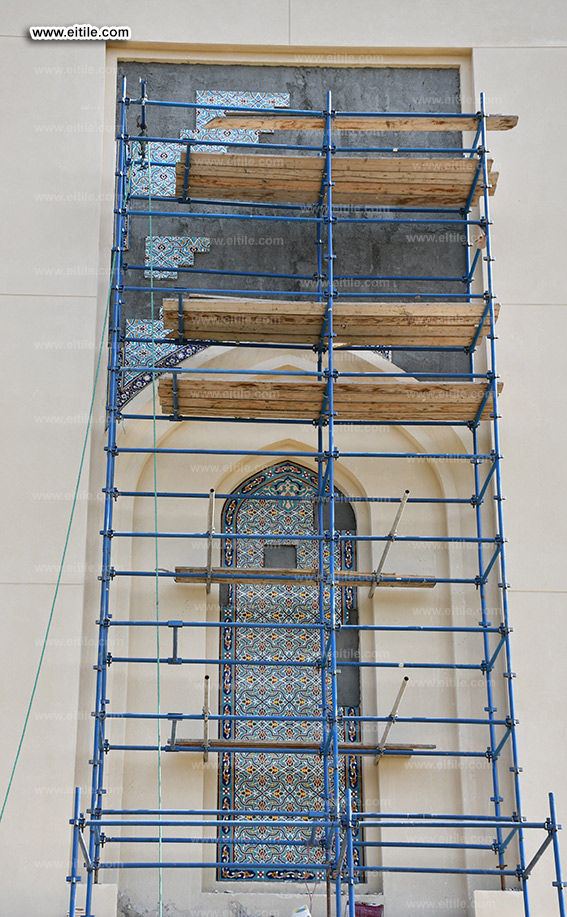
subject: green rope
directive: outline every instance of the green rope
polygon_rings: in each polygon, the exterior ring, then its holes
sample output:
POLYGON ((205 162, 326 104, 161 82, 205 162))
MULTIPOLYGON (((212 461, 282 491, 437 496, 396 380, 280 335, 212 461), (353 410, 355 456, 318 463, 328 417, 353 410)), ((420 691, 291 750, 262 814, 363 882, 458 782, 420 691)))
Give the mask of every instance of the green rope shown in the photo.
POLYGON ((116 260, 116 252, 114 252, 112 261, 110 281, 96 367, 95 377, 80 461, 67 530, 54 593, 39 660, 19 742, 0 814, 1 823, 11 790, 25 737, 43 663, 57 600, 75 512, 79 488, 84 466, 87 446, 89 438, 96 392, 99 378, 102 354, 106 335, 116 260))
MULTIPOLYGON (((153 458, 154 504, 155 558, 155 617, 156 621, 157 699, 158 789, 158 806, 161 820, 162 798, 161 722, 160 716, 161 712, 160 646, 159 571, 158 542, 157 459, 156 398, 156 360, 155 327, 153 251, 151 181, 151 144, 148 144, 148 197, 149 219, 149 258, 151 315, 152 397, 153 458)), ((161 866, 162 860, 162 828, 160 823, 158 831, 158 856, 160 865, 158 882, 159 890, 159 917, 163 915, 163 871, 161 866)))

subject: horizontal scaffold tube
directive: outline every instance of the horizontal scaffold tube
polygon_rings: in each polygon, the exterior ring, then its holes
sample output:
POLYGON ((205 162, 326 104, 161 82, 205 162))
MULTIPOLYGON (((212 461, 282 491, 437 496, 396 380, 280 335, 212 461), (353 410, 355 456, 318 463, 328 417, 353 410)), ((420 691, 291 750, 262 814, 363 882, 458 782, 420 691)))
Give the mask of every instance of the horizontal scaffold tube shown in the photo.
MULTIPOLYGON (((174 202, 179 205, 208 205, 239 207, 260 207, 264 209, 273 209, 309 211, 313 213, 320 213, 320 205, 316 204, 273 202, 257 202, 194 197, 188 198, 173 197, 169 195, 155 195, 151 196, 151 202, 174 202)), ((381 212, 444 213, 462 214, 462 208, 441 206, 435 207, 426 207, 394 205, 339 205, 336 210, 346 209, 350 211, 355 210, 362 213, 381 212)), ((129 201, 140 200, 149 202, 149 194, 130 194, 129 201)), ((365 151, 364 147, 359 149, 360 153, 365 151)), ((392 152, 386 148, 382 152, 392 152)), ((128 269, 129 265, 125 265, 124 270, 128 269)), ((184 268, 184 270, 191 270, 191 268, 184 268)), ((176 270, 181 269, 176 265, 176 270)), ((133 164, 138 160, 132 160, 133 164)), ((170 166, 176 165, 171 162, 170 166)))
MULTIPOLYGON (((181 577, 185 580, 190 580, 190 574, 161 569, 144 571, 120 570, 112 567, 111 576, 140 577, 150 577, 177 578, 181 577)), ((451 578, 422 577, 422 585, 441 584, 461 584, 478 586, 478 578, 455 577, 451 578)), ((393 582, 397 584, 401 582, 415 583, 415 578, 405 577, 395 578, 391 576, 382 575, 379 583, 384 587, 393 582)), ((303 583, 311 583, 315 581, 312 574, 303 577, 298 575, 288 577, 285 581, 303 583)), ((369 574, 366 579, 362 576, 357 576, 357 582, 363 581, 369 584, 376 582, 376 577, 369 574)), ((236 568, 226 568, 227 574, 226 579, 234 583, 236 568)), ((348 585, 348 580, 340 578, 340 573, 335 579, 335 586, 348 585)), ((256 578, 245 574, 238 578, 245 582, 254 582, 256 578)), ((215 570, 215 580, 220 582, 224 577, 215 570)), ((262 583, 270 582, 268 574, 262 574, 262 583)), ((284 577, 278 575, 273 578, 274 583, 280 583, 284 577)), ((259 573, 266 568, 258 568, 259 573)))
MULTIPOLYGON (((179 448, 157 447, 117 447, 113 451, 114 455, 125 454, 155 454, 199 455, 270 456, 297 458, 303 457, 315 460, 319 458, 325 460, 329 458, 327 452, 307 451, 296 451, 233 449, 179 448)), ((435 453, 413 452, 402 453, 398 452, 371 452, 337 451, 332 458, 376 458, 397 460, 402 458, 407 459, 457 461, 487 460, 494 461, 494 454, 478 453, 435 453)), ((306 421, 307 425, 312 425, 311 421, 306 421)), ((104 451, 109 451, 107 446, 104 451)))
MULTIPOLYGON (((315 371, 270 369, 266 370, 206 368, 180 367, 167 367, 166 371, 171 375, 196 374, 200 376, 204 375, 271 376, 285 376, 326 378, 326 374, 315 371)), ((489 378, 486 373, 456 373, 418 372, 410 374, 412 379, 422 379, 430 381, 441 379, 449 380, 462 379, 468 380, 489 378)), ((408 372, 345 372, 337 371, 335 379, 346 378, 408 378, 408 372)), ((145 364, 130 364, 117 370, 121 374, 133 372, 164 373, 164 366, 145 364)))
MULTIPOLYGON (((269 625, 264 622, 233 621, 229 622, 216 621, 212 622, 196 621, 183 621, 179 620, 171 621, 163 620, 159 621, 121 620, 109 619, 107 623, 111 627, 121 626, 130 627, 154 627, 225 628, 234 629, 243 628, 247 630, 257 628, 275 630, 279 629, 307 631, 318 630, 326 630, 328 626, 326 623, 299 624, 290 622, 270 622, 269 625)), ((369 631, 402 633, 407 632, 442 633, 447 632, 484 634, 489 633, 502 634, 500 627, 486 627, 481 623, 475 627, 458 626, 384 625, 369 625, 347 624, 341 625, 340 631, 369 631)))
MULTIPOLYGON (((376 842, 357 841, 357 846, 368 848, 394 848, 449 849, 494 850, 493 844, 468 843, 416 842, 392 842, 388 841, 376 842)), ((219 838, 190 837, 160 837, 105 836, 105 845, 111 843, 178 843, 219 845, 219 838)), ((261 846, 267 844, 265 839, 255 840, 250 838, 236 839, 223 838, 222 846, 261 846)), ((293 840, 289 839, 277 840, 270 836, 270 845, 279 846, 299 846, 309 848, 313 846, 309 839, 299 840, 293 840)), ((271 823, 272 830, 278 823, 271 823)))
MULTIPOLYGON (((328 541, 328 535, 310 535, 271 533, 256 534, 248 533, 213 533, 117 531, 113 530, 108 532, 102 531, 101 534, 107 534, 113 537, 138 538, 167 538, 210 539, 230 541, 280 540, 301 542, 306 541, 328 541)), ((492 537, 426 536, 402 536, 396 535, 395 542, 450 543, 470 543, 474 544, 483 543, 499 544, 498 536, 492 537)), ((354 542, 360 541, 371 542, 387 542, 391 540, 390 536, 367 535, 337 535, 337 541, 354 542)), ((234 573, 238 568, 233 569, 227 568, 227 573, 234 573)), ((258 568, 259 572, 264 568, 258 568)))
MULTIPOLYGON (((285 290, 271 291, 263 290, 235 289, 231 290, 225 289, 209 290, 208 287, 206 293, 230 295, 240 295, 248 297, 256 295, 263 297, 269 296, 298 297, 308 297, 313 300, 314 291, 293 291, 285 290)), ((120 288, 126 292, 137 292, 158 294, 163 293, 170 295, 180 293, 203 293, 203 289, 193 288, 162 286, 155 284, 152 288, 145 286, 126 285, 120 288)), ((398 299, 402 296, 408 296, 416 294, 396 292, 391 293, 379 292, 355 292, 350 289, 343 294, 350 299, 359 298, 385 299, 392 298, 398 299)), ((474 299, 485 299, 484 294, 465 294, 436 292, 427 294, 429 299, 435 299, 462 300, 467 302, 474 299)), ((175 338, 171 338, 169 343, 175 343, 175 338)), ((274 346, 267 343, 263 345, 267 347, 274 346)), ((339 297, 339 292, 335 291, 335 296, 339 297)), ((374 345, 375 349, 380 345, 374 345)))
MULTIPOLYGON (((322 217, 311 216, 307 217, 303 216, 295 216, 260 214, 248 214, 220 213, 197 212, 189 211, 185 215, 190 216, 194 219, 204 219, 208 218, 230 220, 253 220, 273 222, 298 222, 315 224, 325 222, 322 217)), ((147 218, 151 219, 156 218, 172 218, 172 211, 134 210, 124 210, 123 215, 128 215, 128 217, 147 218)), ((264 291, 265 295, 282 295, 281 293, 270 291, 264 291)), ((233 292, 224 290, 223 293, 233 292)))
MULTIPOLYGON (((118 862, 100 863, 98 868, 115 869, 146 868, 154 869, 171 868, 185 868, 192 869, 219 868, 240 870, 249 868, 254 870, 259 867, 276 870, 289 869, 288 861, 274 862, 235 861, 219 862, 172 862, 160 861, 158 862, 118 862)), ((517 876, 517 871, 508 869, 453 868, 431 867, 402 867, 386 866, 374 867, 365 865, 356 868, 362 872, 379 872, 435 874, 481 875, 504 876, 517 876)), ((294 870, 314 870, 323 871, 330 868, 324 862, 318 863, 301 862, 292 864, 294 870)), ((447 845, 449 850, 452 845, 447 845)))
MULTIPOLYGON (((489 827, 500 826, 518 828, 520 823, 517 817, 504 815, 499 816, 470 814, 386 812, 370 812, 362 810, 356 813, 357 820, 371 818, 418 820, 439 822, 444 821, 463 822, 465 827, 471 822, 480 823, 474 827, 485 827, 487 822, 489 827)), ((289 819, 290 812, 286 810, 246 809, 169 809, 141 808, 143 809, 107 809, 104 817, 120 815, 148 816, 152 815, 171 816, 176 815, 187 816, 227 816, 232 815, 243 816, 253 816, 258 819, 264 816, 281 816, 289 819)), ((320 819, 324 821, 324 813, 319 810, 304 810, 298 809, 293 813, 296 818, 320 819)), ((523 821, 522 827, 545 829, 546 823, 528 823, 523 821)), ((134 824, 129 821, 122 824, 134 824)), ((203 822, 205 826, 211 823, 203 822)))
MULTIPOLYGON (((260 866, 265 869, 289 869, 289 862, 250 862, 246 861, 224 862, 174 862, 161 861, 157 862, 118 862, 100 863, 98 868, 115 869, 146 868, 154 869, 173 868, 186 868, 193 869, 218 868, 242 870, 247 868, 256 869, 260 866)), ((391 867, 387 866, 373 867, 365 865, 357 868, 362 872, 388 872, 474 875, 517 876, 516 870, 464 868, 404 867, 391 867)), ((293 870, 317 870, 322 871, 329 868, 324 862, 302 862, 293 864, 293 870)))
MULTIPOLYGON (((213 714, 207 713, 206 718, 210 721, 263 722, 326 722, 326 717, 306 716, 262 715, 213 714)), ((468 724, 485 726, 489 724, 508 726, 507 720, 467 718, 433 717, 410 717, 396 716, 396 723, 468 724)), ((113 713, 107 712, 105 718, 152 720, 159 719, 169 721, 175 720, 184 721, 204 721, 204 714, 138 713, 117 712, 113 713)), ((345 715, 340 722, 345 724, 357 722, 375 722, 384 723, 391 722, 391 716, 367 716, 345 715)))
MULTIPOLYGON (((160 657, 159 664, 191 665, 258 666, 308 668, 319 668, 321 664, 321 659, 296 661, 261 659, 257 660, 247 659, 231 659, 185 658, 178 656, 173 664, 170 657, 160 657)), ((378 662, 353 662, 341 660, 341 667, 372 668, 401 668, 473 671, 484 671, 482 664, 448 663, 386 662, 382 661, 378 662)), ((158 661, 156 657, 121 657, 109 655, 108 664, 122 663, 151 664, 156 665, 158 661)))
MULTIPOLYGON (((212 746, 196 740, 188 746, 185 739, 184 744, 166 745, 153 745, 113 744, 106 742, 105 751, 167 752, 172 754, 185 753, 201 753, 205 751, 209 753, 221 754, 225 751, 248 754, 252 751, 259 754, 282 755, 298 754, 316 756, 322 755, 323 748, 322 744, 316 748, 302 747, 301 751, 286 749, 283 745, 281 750, 275 749, 273 744, 251 748, 245 742, 241 744, 212 746)), ((387 747, 379 752, 380 756, 407 757, 425 756, 432 757, 468 758, 483 759, 488 764, 486 751, 436 750, 427 750, 420 748, 411 748, 393 745, 391 749, 387 747)), ((349 750, 346 746, 338 752, 339 757, 360 756, 377 756, 377 747, 361 748, 355 744, 349 750)))
MULTIPOLYGON (((388 420, 334 420, 335 426, 364 427, 398 426, 443 427, 469 427, 469 422, 465 420, 400 420, 388 420)), ((201 415, 186 415, 179 412, 175 414, 158 414, 130 415, 117 411, 117 420, 131 419, 156 421, 203 422, 211 422, 211 416, 201 415)), ((312 422, 303 419, 283 418, 224 417, 215 415, 214 419, 216 423, 261 424, 275 424, 311 426, 312 422)), ((168 369, 158 369, 157 375, 168 372, 168 369)))
MULTIPOLYGON (((105 845, 109 843, 172 843, 176 844, 183 843, 190 844, 219 845, 219 838, 157 837, 111 837, 105 836, 105 845)), ((266 839, 232 839, 222 838, 222 846, 265 846, 266 839)), ((307 853, 312 846, 308 839, 301 840, 285 839, 276 839, 270 836, 270 846, 294 846, 307 848, 307 853)), ((491 849, 489 844, 486 849, 491 849)))
MULTIPOLYGON (((438 351, 459 353, 468 352, 468 347, 453 345, 446 346, 420 345, 393 345, 389 344, 381 346, 377 344, 359 345, 340 344, 333 345, 337 352, 365 352, 382 354, 383 351, 434 352, 438 351)), ((225 346, 254 349, 267 349, 302 350, 312 352, 314 347, 310 344, 244 341, 229 341, 212 338, 206 343, 211 346, 225 346)), ((147 337, 127 335, 122 338, 124 343, 148 344, 157 345, 179 343, 179 338, 174 337, 166 338, 157 337, 153 340, 147 337)), ((183 344, 193 341, 192 337, 183 335, 182 340, 183 344)), ((200 339, 197 343, 203 343, 200 339)))
MULTIPOLYGON (((390 218, 376 217, 345 217, 335 216, 334 221, 338 223, 371 223, 394 224, 402 223, 436 225, 467 226, 485 226, 484 222, 478 219, 426 218, 394 217, 390 218)), ((194 220, 211 218, 216 220, 221 219, 227 220, 277 222, 297 222, 321 224, 325 222, 324 217, 310 216, 289 216, 282 214, 275 215, 265 214, 244 214, 186 211, 183 216, 189 216, 194 220)), ((138 218, 172 218, 172 211, 146 210, 124 210, 121 215, 138 218)), ((484 298, 481 293, 475 298, 484 298)), ((471 297, 466 295, 467 300, 471 297)), ((229 291, 220 291, 225 293, 229 291)), ((159 266, 156 270, 160 270, 159 266)))
MULTIPOLYGON (((231 493, 214 492, 217 499, 234 499, 249 501, 291 502, 311 503, 315 505, 319 503, 328 504, 330 500, 330 495, 321 496, 313 495, 277 495, 262 493, 247 494, 238 491, 231 493)), ((112 492, 115 497, 125 496, 129 497, 174 498, 181 498, 210 499, 210 492, 131 491, 115 489, 112 492)), ((345 496, 334 494, 334 503, 400 503, 400 497, 373 497, 345 496)), ((424 504, 463 504, 472 505, 472 498, 408 498, 407 503, 424 504)))
MULTIPOLYGON (((399 281, 467 283, 467 278, 462 276, 412 275, 346 275, 335 275, 335 280, 339 285, 341 281, 399 281)), ((207 269, 196 270, 190 267, 185 268, 175 265, 175 273, 199 273, 203 274, 207 273, 228 276, 241 276, 277 278, 295 280, 305 280, 315 282, 313 275, 307 275, 276 273, 271 273, 260 271, 235 271, 207 269)), ((142 271, 147 272, 149 265, 128 264, 126 270, 142 271)), ((298 292, 292 289, 289 294, 295 296, 298 292)), ((230 290, 217 291, 226 295, 230 290)), ((156 272, 163 269, 156 265, 156 272)), ((154 287, 145 287, 150 292, 154 287)), ((266 291, 256 291, 257 295, 266 291)), ((214 292, 207 289, 206 294, 214 292)), ((196 293, 205 291, 196 289, 196 293)), ((337 291, 337 298, 339 298, 340 291, 337 291)))

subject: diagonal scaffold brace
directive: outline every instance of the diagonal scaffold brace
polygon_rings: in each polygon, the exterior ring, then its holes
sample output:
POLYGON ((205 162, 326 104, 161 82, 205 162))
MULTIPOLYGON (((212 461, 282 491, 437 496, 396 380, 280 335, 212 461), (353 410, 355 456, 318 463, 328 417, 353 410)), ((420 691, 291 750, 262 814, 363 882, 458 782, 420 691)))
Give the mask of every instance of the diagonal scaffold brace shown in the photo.
POLYGON ((401 499, 392 527, 390 531, 379 563, 374 573, 375 580, 371 586, 368 595, 369 599, 373 597, 377 586, 381 577, 383 568, 387 558, 390 549, 396 538, 398 527, 403 513, 409 497, 410 491, 407 489, 401 499))

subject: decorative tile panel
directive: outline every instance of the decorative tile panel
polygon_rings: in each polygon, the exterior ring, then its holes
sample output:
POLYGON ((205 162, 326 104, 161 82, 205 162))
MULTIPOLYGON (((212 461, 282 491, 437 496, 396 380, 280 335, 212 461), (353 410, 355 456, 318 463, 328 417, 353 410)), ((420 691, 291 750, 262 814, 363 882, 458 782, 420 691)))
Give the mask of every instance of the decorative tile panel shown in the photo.
MULTIPOLYGON (((136 139, 132 141, 131 152, 133 163, 129 190, 131 194, 151 195, 175 197, 175 168, 183 149, 182 145, 136 139)), ((178 275, 176 268, 193 266, 195 252, 209 252, 211 239, 204 237, 155 236, 145 240, 145 266, 153 268, 144 272, 145 279, 177 279, 178 275)), ((289 107, 291 97, 286 93, 207 90, 198 90, 196 94, 196 102, 205 105, 222 105, 261 108, 289 107)), ((180 131, 180 138, 192 139, 238 141, 255 144, 259 142, 259 131, 206 129, 207 122, 225 112, 197 108, 196 113, 196 131, 180 131)), ((181 347, 174 343, 155 345, 155 365, 168 369, 209 345, 205 344, 192 344, 181 347)), ((151 373, 132 371, 121 376, 119 384, 119 405, 123 406, 151 381, 151 373)), ((151 343, 140 342, 125 343, 122 354, 123 366, 154 365, 151 343)), ((133 319, 126 322, 126 337, 152 338, 152 321, 133 319)), ((165 336, 162 319, 154 322, 154 337, 161 338, 165 336)), ((226 152, 227 147, 193 146, 194 150, 213 152, 226 152)))
POLYGON ((178 274, 175 268, 180 267, 188 267, 193 265, 195 252, 208 252, 210 248, 210 239, 205 237, 159 236, 152 236, 154 238, 146 237, 145 246, 145 266, 153 266, 153 272, 146 270, 143 277, 150 279, 177 279, 178 274))
MULTIPOLYGON (((180 160, 183 149, 182 145, 163 142, 145 142, 141 140, 132 141, 131 152, 133 161, 130 190, 132 194, 146 195, 151 184, 151 195, 175 197, 176 174, 175 169, 176 163, 180 160), (151 164, 148 168, 148 158, 151 164)), ((196 95, 196 102, 205 105, 223 105, 270 109, 290 106, 290 95, 286 93, 203 90, 197 90, 196 95)), ((180 130, 180 138, 187 139, 238 142, 257 144, 259 140, 259 130, 234 129, 227 130, 206 128, 207 123, 216 117, 225 115, 224 111, 197 108, 196 113, 196 130, 180 130)), ((191 149, 198 152, 227 152, 227 146, 194 145, 191 149)))
MULTIPOLYGON (((295 661, 321 658, 318 630, 294 630, 272 625, 317 623, 319 618, 318 585, 292 582, 283 584, 238 584, 230 587, 228 604, 221 609, 222 621, 267 625, 263 627, 225 628, 221 634, 220 658, 246 660, 266 660, 266 665, 222 665, 220 715, 321 717, 323 682, 318 668, 280 664, 295 661)), ((298 568, 318 567, 318 542, 298 541, 298 536, 315 534, 313 499, 317 492, 317 475, 293 462, 281 462, 254 475, 237 489, 242 493, 267 495, 265 500, 228 499, 223 511, 223 531, 239 534, 266 534, 266 538, 226 540, 223 544, 222 564, 227 567, 262 567, 264 547, 273 543, 272 534, 287 536, 277 544, 290 544, 296 547, 298 568), (272 500, 287 495, 306 499, 272 500)), ((317 754, 245 753, 224 752, 221 757, 219 777, 219 808, 241 810, 324 811, 324 773, 322 760, 317 754)), ((219 862, 259 864, 253 867, 226 866, 219 869, 220 879, 299 881, 323 876, 323 872, 299 870, 295 863, 324 861, 324 851, 318 843, 307 849, 312 824, 283 831, 278 824, 284 817, 272 816, 265 825, 231 826, 229 816, 219 834, 219 862), (299 842, 281 845, 272 842, 284 838, 299 842), (285 863, 285 867, 273 869, 271 862, 285 863)), ((267 741, 322 741, 322 722, 261 721, 221 719, 218 733, 223 739, 267 741)), ((353 806, 359 809, 361 794, 360 756, 348 756, 339 774, 341 805, 346 784, 353 790, 353 806)), ((355 541, 345 541, 337 547, 336 561, 341 569, 356 569, 355 541)), ((336 589, 337 614, 345 621, 348 608, 355 606, 354 588, 336 589)), ((343 741, 359 741, 359 728, 350 728, 340 736, 343 741)), ((325 589, 324 614, 330 620, 329 589, 325 589)), ((362 865, 362 847, 356 846, 356 863, 362 865)), ((341 708, 341 713, 356 715, 359 708, 341 708)), ((328 566, 329 555, 326 551, 323 565, 328 566)), ((325 688, 328 693, 331 685, 326 679, 325 688)))
POLYGON ((131 151, 133 163, 131 174, 131 181, 130 194, 148 195, 149 177, 151 173, 151 194, 157 196, 175 196, 175 165, 179 161, 182 149, 180 145, 163 142, 145 142, 137 140, 132 142, 131 151))
MULTIPOLYGON (((196 102, 205 105, 220 105, 266 109, 289 107, 291 96, 287 93, 204 90, 196 92, 196 102)), ((259 131, 242 129, 207 129, 206 124, 216 117, 224 117, 227 112, 201 108, 196 110, 196 131, 182 131, 180 137, 201 140, 237 142, 257 144, 259 140, 259 131)), ((218 146, 196 145, 191 148, 197 152, 214 152, 223 153, 228 151, 226 146, 218 146)))
POLYGON ((130 319, 126 320, 126 337, 142 339, 128 342, 123 345, 121 356, 121 364, 124 371, 119 378, 118 407, 121 408, 152 381, 152 373, 137 369, 128 370, 128 367, 160 367, 164 372, 208 346, 207 344, 195 343, 185 345, 181 347, 175 343, 153 343, 151 339, 162 339, 167 336, 161 316, 159 320, 130 319))

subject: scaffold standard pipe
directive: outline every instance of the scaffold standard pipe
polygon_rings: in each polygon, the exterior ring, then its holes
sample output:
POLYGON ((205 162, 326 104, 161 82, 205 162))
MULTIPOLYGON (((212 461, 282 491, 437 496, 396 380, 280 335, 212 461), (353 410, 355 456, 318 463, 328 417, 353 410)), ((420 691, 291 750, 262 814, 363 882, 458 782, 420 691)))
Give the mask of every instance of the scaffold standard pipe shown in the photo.
POLYGON ((67 878, 67 882, 70 883, 69 913, 69 917, 76 917, 76 905, 77 883, 81 882, 81 877, 78 871, 78 860, 79 844, 80 820, 81 788, 75 787, 74 797, 73 818, 69 821, 73 828, 71 862, 71 867, 70 874, 67 878))

